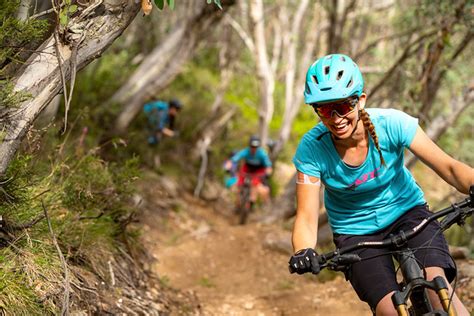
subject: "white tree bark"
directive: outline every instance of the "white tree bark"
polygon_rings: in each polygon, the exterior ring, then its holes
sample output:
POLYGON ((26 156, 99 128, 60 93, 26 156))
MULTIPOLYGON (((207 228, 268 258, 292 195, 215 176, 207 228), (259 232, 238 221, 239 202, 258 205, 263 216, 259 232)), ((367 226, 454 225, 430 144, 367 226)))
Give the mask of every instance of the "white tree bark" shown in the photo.
POLYGON ((258 113, 259 117, 259 134, 263 143, 265 143, 268 138, 268 132, 269 124, 273 116, 274 110, 274 103, 273 96, 275 84, 274 74, 267 53, 267 45, 265 36, 264 13, 262 0, 250 0, 250 15, 253 25, 253 34, 255 45, 257 75, 260 82, 260 105, 258 113))
POLYGON ((268 138, 268 126, 273 116, 274 108, 274 101, 273 96, 277 72, 281 71, 285 78, 285 109, 282 126, 280 130, 277 143, 272 152, 272 158, 276 157, 287 141, 291 131, 291 127, 302 102, 302 92, 304 88, 304 74, 309 64, 314 58, 314 52, 320 36, 327 28, 328 23, 319 23, 318 15, 323 10, 319 3, 314 4, 309 24, 303 23, 305 14, 309 5, 310 1, 304 0, 299 2, 296 11, 289 14, 287 9, 288 3, 279 5, 279 15, 271 21, 274 29, 279 30, 278 34, 274 34, 273 41, 272 59, 271 63, 267 52, 268 44, 265 39, 265 25, 264 8, 261 0, 250 0, 249 10, 252 23, 252 33, 248 32, 236 21, 229 18, 230 23, 253 55, 260 84, 259 132, 263 142, 268 138), (303 46, 301 43, 300 34, 306 34, 303 46), (284 64, 281 70, 276 69, 279 64, 284 64), (304 31, 302 25, 306 25, 309 32, 304 31))
POLYGON ((21 0, 17 11, 16 18, 21 21, 23 21, 27 19, 29 15, 29 13, 31 2, 33 0, 21 0))
POLYGON ((201 164, 198 176, 198 180, 194 192, 194 196, 199 197, 205 181, 205 176, 207 171, 208 161, 208 150, 216 136, 220 134, 221 130, 226 126, 232 117, 235 113, 235 108, 232 108, 216 119, 208 124, 207 128, 203 131, 201 137, 194 148, 192 156, 195 157, 199 154, 201 158, 201 164))
POLYGON ((192 16, 190 20, 176 27, 167 37, 160 46, 156 47, 145 59, 126 83, 114 95, 109 102, 114 103, 118 103, 123 105, 123 109, 117 118, 115 124, 115 133, 119 134, 124 133, 134 118, 139 112, 144 102, 155 95, 161 90, 171 83, 174 78, 181 72, 183 65, 193 56, 198 45, 198 41, 206 34, 210 31, 211 27, 219 22, 227 11, 235 2, 235 0, 228 0, 223 3, 223 11, 214 5, 208 5, 203 1, 200 10, 192 16))
POLYGON ((30 97, 15 110, 0 108, 2 120, 0 123, 3 133, 2 143, 0 145, 0 174, 4 174, 10 162, 17 150, 25 134, 40 113, 62 89, 60 67, 55 47, 56 44, 60 53, 61 65, 66 80, 70 79, 72 66, 71 61, 75 60, 78 71, 100 55, 123 31, 135 17, 139 9, 139 5, 127 0, 120 0, 110 5, 110 1, 102 3, 102 9, 85 16, 81 15, 71 20, 68 26, 74 32, 68 44, 57 43, 52 35, 43 43, 27 61, 14 80, 15 91, 28 94, 30 97), (77 55, 72 53, 77 49, 77 55))
POLYGON ((275 159, 281 151, 288 140, 290 135, 293 122, 299 110, 303 100, 304 83, 305 79, 305 73, 307 68, 314 58, 314 53, 317 42, 317 38, 321 35, 326 26, 321 24, 318 28, 318 12, 317 8, 318 4, 314 4, 312 17, 308 29, 313 31, 305 33, 307 34, 304 42, 306 43, 300 55, 298 50, 299 34, 303 34, 302 27, 302 21, 305 11, 307 11, 308 1, 301 1, 294 18, 289 36, 289 41, 285 49, 288 53, 285 78, 285 108, 282 125, 280 129, 277 143, 272 152, 272 159, 275 159))

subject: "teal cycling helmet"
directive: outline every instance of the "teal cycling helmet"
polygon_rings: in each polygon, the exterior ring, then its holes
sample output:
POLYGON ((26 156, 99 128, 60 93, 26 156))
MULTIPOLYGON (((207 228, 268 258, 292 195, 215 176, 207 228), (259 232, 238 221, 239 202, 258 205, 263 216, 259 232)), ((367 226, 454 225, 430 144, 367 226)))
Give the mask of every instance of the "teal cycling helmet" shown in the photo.
POLYGON ((315 61, 309 68, 306 75, 305 91, 304 92, 305 103, 308 104, 325 102, 343 99, 353 96, 360 96, 363 91, 364 83, 362 75, 358 67, 350 57, 342 54, 332 54, 323 57, 315 61))

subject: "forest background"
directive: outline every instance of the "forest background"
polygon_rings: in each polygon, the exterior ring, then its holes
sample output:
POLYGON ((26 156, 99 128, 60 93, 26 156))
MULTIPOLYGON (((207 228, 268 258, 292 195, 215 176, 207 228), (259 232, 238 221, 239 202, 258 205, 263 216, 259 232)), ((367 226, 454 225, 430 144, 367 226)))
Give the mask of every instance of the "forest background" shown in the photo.
MULTIPOLYGON (((360 66, 364 76, 369 107, 397 108, 419 118, 420 124, 436 143, 455 158, 474 166, 474 85, 472 49, 474 5, 470 0, 445 1, 411 0, 349 0, 293 1, 289 0, 157 1, 151 5, 146 1, 0 0, 0 49, 0 138, 0 203, 2 219, 0 259, 0 309, 15 314, 69 313, 69 308, 86 309, 84 301, 89 294, 98 299, 88 286, 86 274, 111 283, 110 267, 126 272, 116 280, 145 287, 148 277, 141 268, 131 268, 144 251, 140 246, 140 226, 135 224, 139 212, 135 183, 151 170, 163 177, 174 177, 187 192, 202 198, 223 178, 222 162, 233 149, 244 148, 249 135, 259 134, 265 144, 272 143, 270 154, 276 165, 289 165, 299 138, 319 121, 312 110, 303 104, 304 77, 308 66, 320 56, 336 52, 350 55, 360 66), (144 103, 153 100, 179 98, 185 106, 176 121, 179 137, 164 140, 158 149, 147 146, 146 119, 141 111, 144 103), (154 163, 158 154, 161 162, 159 167, 154 163)), ((294 213, 294 182, 273 177, 272 184, 275 203, 271 221, 289 221, 294 213)), ((439 193, 437 182, 425 187, 431 205, 441 206, 453 201, 454 191, 439 193)), ((449 235, 453 244, 469 246, 473 254, 472 236, 454 232, 449 235)), ((407 155, 407 164, 417 176, 424 177, 414 158, 407 155)))

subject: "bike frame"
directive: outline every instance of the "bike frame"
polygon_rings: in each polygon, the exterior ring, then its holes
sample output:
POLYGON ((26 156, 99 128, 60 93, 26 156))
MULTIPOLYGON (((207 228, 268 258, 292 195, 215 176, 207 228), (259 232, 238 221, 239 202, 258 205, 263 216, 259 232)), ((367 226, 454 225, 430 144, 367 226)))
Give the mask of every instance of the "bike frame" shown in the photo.
POLYGON ((452 306, 446 281, 441 277, 437 277, 431 281, 427 281, 414 255, 414 251, 407 246, 407 241, 415 236, 419 233, 426 227, 428 223, 441 217, 446 216, 441 222, 441 232, 448 228, 455 223, 462 225, 465 223, 465 219, 472 214, 473 207, 470 197, 462 201, 435 213, 421 221, 421 223, 412 229, 407 231, 402 231, 395 235, 381 241, 362 242, 336 250, 336 251, 320 255, 319 258, 321 268, 325 267, 337 271, 342 271, 352 264, 362 260, 359 256, 350 252, 358 249, 367 248, 394 248, 394 255, 400 264, 400 268, 403 277, 402 288, 392 295, 392 301, 399 315, 402 316, 409 315, 409 312, 418 315, 455 315, 454 307, 452 306), (432 289, 437 293, 444 310, 444 312, 437 311, 432 314, 433 310, 427 296, 426 289, 432 289), (407 304, 409 298, 413 306, 407 311, 407 304))

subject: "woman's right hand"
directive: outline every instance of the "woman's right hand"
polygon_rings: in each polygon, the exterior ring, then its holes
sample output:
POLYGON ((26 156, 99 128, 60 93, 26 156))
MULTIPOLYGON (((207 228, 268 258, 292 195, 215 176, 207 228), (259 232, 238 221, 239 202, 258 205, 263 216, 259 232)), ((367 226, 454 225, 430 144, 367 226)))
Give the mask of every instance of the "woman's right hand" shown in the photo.
POLYGON ((314 249, 310 248, 305 248, 307 249, 302 249, 298 251, 290 258, 289 262, 289 269, 290 273, 295 273, 301 274, 305 273, 310 272, 314 274, 318 274, 320 272, 320 268, 317 256, 319 256, 314 249))

